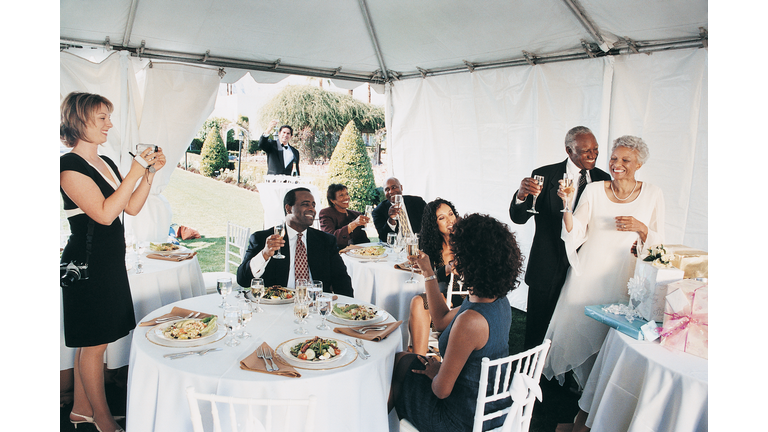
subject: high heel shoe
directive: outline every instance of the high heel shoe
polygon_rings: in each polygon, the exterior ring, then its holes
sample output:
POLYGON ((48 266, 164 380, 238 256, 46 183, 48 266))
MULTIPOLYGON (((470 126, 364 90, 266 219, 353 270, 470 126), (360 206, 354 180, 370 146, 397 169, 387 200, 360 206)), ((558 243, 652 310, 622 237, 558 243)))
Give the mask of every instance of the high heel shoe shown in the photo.
POLYGON ((84 420, 72 420, 70 417, 70 421, 73 425, 76 430, 77 426, 78 425, 84 423, 90 423, 95 425, 94 418, 92 417, 87 416, 78 414, 71 411, 70 415, 82 418, 84 420))

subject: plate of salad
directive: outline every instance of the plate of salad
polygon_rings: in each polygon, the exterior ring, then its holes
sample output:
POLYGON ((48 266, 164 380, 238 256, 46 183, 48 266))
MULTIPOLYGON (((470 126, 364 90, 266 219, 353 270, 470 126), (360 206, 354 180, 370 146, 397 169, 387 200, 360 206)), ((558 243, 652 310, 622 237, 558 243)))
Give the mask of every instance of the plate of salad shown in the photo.
POLYGON ((343 303, 334 303, 332 311, 328 316, 328 320, 337 324, 354 325, 364 325, 376 323, 386 320, 388 316, 386 311, 368 305, 351 303, 347 304, 343 303))
POLYGON ((383 246, 376 245, 372 246, 352 249, 346 252, 347 255, 355 258, 364 259, 378 259, 383 258, 387 256, 386 250, 383 246))
POLYGON ((303 337, 294 339, 282 344, 283 356, 300 364, 325 364, 334 362, 340 360, 346 352, 346 344, 338 340, 331 338, 324 338, 317 336, 310 338, 303 337))
POLYGON ((213 315, 202 319, 180 319, 161 324, 155 327, 153 331, 157 337, 168 341, 181 342, 188 342, 195 343, 207 340, 215 337, 218 329, 217 320, 217 316, 213 315))
MULTIPOLYGON (((291 289, 277 285, 269 287, 265 287, 265 293, 261 300, 260 304, 292 304, 294 300, 295 291, 291 289)), ((256 300, 251 290, 246 291, 246 297, 254 301, 256 300)))

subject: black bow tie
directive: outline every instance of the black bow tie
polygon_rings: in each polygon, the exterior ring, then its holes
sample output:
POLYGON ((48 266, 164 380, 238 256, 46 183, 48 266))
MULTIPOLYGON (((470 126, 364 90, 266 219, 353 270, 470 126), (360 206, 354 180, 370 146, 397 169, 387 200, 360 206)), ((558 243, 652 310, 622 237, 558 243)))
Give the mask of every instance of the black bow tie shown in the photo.
POLYGON ((289 147, 286 145, 282 145, 283 149, 287 149, 289 147))

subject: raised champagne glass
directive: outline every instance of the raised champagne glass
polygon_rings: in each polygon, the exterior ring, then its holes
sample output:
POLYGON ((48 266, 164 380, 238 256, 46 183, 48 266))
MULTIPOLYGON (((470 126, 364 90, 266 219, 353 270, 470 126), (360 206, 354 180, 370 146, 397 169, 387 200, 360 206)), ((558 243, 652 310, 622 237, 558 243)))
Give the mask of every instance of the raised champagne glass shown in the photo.
MULTIPOLYGON (((414 234, 405 238, 406 246, 406 252, 408 257, 418 257, 419 253, 419 248, 418 235, 414 234)), ((411 284, 415 284, 418 282, 414 277, 414 267, 413 263, 410 263, 410 268, 411 274, 410 279, 405 282, 411 284)))
MULTIPOLYGON (((573 179, 569 173, 564 173, 562 183, 563 193, 567 196, 574 193, 575 190, 573 184, 573 179)), ((562 212, 572 212, 572 208, 569 208, 568 199, 565 199, 565 208, 560 211, 562 212)))
MULTIPOLYGON (((285 231, 285 225, 286 224, 282 223, 277 225, 274 228, 274 233, 278 235, 282 238, 284 237, 285 231)), ((275 254, 274 253, 273 258, 280 259, 284 259, 285 255, 282 254, 280 250, 277 250, 275 254)))
MULTIPOLYGON (((537 198, 539 194, 534 194, 534 195, 532 207, 533 208, 526 210, 531 213, 537 214, 539 213, 535 208, 537 198)), ((534 175, 533 178, 539 186, 543 186, 544 178, 543 176, 538 175, 534 175)))

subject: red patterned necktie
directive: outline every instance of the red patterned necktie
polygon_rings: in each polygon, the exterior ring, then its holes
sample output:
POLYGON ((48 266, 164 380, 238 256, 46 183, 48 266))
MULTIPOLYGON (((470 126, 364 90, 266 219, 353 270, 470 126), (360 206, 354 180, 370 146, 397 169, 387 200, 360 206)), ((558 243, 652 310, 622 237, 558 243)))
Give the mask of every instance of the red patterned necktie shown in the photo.
POLYGON ((309 276, 306 248, 302 240, 303 233, 297 233, 296 253, 295 266, 295 278, 297 281, 301 279, 308 280, 309 276))

